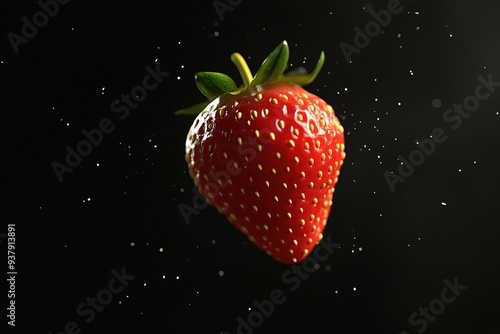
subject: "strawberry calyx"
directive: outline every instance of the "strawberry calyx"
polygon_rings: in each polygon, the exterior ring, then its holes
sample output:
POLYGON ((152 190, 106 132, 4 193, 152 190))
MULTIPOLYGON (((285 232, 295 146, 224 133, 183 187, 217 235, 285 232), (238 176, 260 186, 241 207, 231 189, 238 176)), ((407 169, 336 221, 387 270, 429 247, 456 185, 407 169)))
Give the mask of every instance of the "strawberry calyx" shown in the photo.
POLYGON ((287 73, 285 71, 288 65, 289 53, 288 43, 285 40, 277 46, 262 63, 255 76, 253 76, 245 60, 240 54, 236 52, 231 55, 231 60, 237 68, 242 80, 242 84, 238 87, 231 77, 225 74, 217 72, 199 72, 195 74, 195 83, 202 94, 207 97, 207 101, 198 103, 190 107, 179 110, 174 113, 177 115, 197 115, 209 104, 214 100, 222 95, 226 94, 237 95, 249 88, 273 82, 284 82, 304 86, 313 82, 321 70, 325 60, 325 55, 322 50, 318 61, 312 72, 308 73, 304 68, 300 67, 287 73))

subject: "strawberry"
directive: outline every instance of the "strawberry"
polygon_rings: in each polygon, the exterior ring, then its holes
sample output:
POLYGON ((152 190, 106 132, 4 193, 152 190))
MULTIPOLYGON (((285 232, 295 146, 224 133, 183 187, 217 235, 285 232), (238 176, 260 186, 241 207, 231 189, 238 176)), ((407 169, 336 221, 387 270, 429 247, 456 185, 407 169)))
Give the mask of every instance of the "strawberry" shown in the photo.
POLYGON ((287 264, 297 263, 306 258, 320 241, 329 216, 335 187, 345 155, 343 129, 332 107, 319 97, 304 90, 302 86, 311 83, 319 72, 324 62, 323 51, 315 68, 310 74, 300 73, 283 74, 287 66, 289 50, 285 40, 266 58, 254 78, 240 54, 234 53, 231 58, 238 68, 243 80, 242 86, 238 88, 231 78, 221 73, 201 72, 196 74, 195 80, 200 91, 210 100, 176 112, 180 114, 191 114, 201 110, 190 129, 186 141, 186 159, 190 175, 202 195, 226 217, 259 248, 278 261, 287 264))

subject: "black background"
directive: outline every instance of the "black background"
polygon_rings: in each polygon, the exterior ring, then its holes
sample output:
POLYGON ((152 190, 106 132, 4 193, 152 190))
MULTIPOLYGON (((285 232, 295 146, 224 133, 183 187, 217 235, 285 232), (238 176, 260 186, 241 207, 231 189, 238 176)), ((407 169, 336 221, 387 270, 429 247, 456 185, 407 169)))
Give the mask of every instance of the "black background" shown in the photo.
MULTIPOLYGON (((2 38, 0 62, 2 85, 1 145, 3 166, 1 232, 6 234, 8 223, 16 223, 16 328, 3 324, 13 333, 59 333, 72 320, 83 333, 237 333, 238 317, 246 318, 256 309, 252 302, 266 300, 274 289, 282 290, 287 300, 254 329, 254 333, 415 333, 423 327, 409 324, 409 315, 440 297, 446 279, 468 287, 425 328, 425 333, 498 333, 498 208, 499 88, 454 130, 442 118, 447 109, 475 93, 479 75, 500 82, 500 1, 401 1, 402 13, 392 16, 390 24, 347 62, 339 45, 343 42, 353 44, 355 30, 374 20, 363 1, 233 1, 233 9, 219 17, 211 1, 161 2, 87 2, 74 0, 65 5, 16 53, 7 35, 11 32, 20 35, 24 16, 30 20, 41 7, 35 1, 0 4, 2 38), (185 138, 194 117, 172 115, 175 110, 204 100, 192 81, 195 71, 222 71, 238 79, 238 73, 228 58, 233 51, 243 53, 254 73, 267 54, 285 38, 290 46, 290 68, 313 68, 321 50, 326 51, 326 63, 317 80, 306 89, 320 96, 333 106, 345 129, 347 157, 336 189, 332 213, 324 234, 341 245, 295 292, 281 277, 290 267, 276 262, 253 246, 212 207, 201 209, 186 222, 178 209, 181 204, 192 206, 194 192, 183 157, 185 138), (79 165, 59 182, 51 165, 54 161, 64 163, 67 145, 74 148, 84 138, 81 131, 95 129, 103 118, 110 118, 116 127, 79 165), (399 155, 406 158, 418 147, 413 141, 427 139, 435 128, 442 128, 448 138, 402 183, 397 183, 392 193, 384 176, 385 171, 397 171, 399 155), (170 73, 123 121, 110 108, 111 102, 141 84, 149 66, 170 73), (76 311, 78 305, 107 288, 115 270, 135 276, 88 324, 76 311)), ((372 1, 375 11, 387 8, 387 1, 372 1)), ((1 235, 2 254, 6 254, 7 240, 1 235)), ((4 297, 3 313, 9 301, 4 297)))

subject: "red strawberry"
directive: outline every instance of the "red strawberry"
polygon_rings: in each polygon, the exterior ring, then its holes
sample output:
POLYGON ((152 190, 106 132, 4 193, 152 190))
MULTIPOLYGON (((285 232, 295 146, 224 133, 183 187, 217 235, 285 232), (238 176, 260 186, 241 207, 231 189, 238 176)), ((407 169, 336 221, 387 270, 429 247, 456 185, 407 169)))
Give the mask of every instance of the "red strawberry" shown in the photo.
POLYGON ((320 98, 304 90, 301 86, 312 82, 323 65, 324 59, 323 52, 314 71, 308 75, 283 75, 288 59, 288 48, 286 40, 272 52, 264 62, 253 79, 241 55, 236 53, 231 56, 243 78, 243 86, 238 89, 232 80, 224 74, 209 72, 198 73, 195 78, 199 89, 212 101, 178 112, 189 113, 195 109, 205 107, 193 123, 186 140, 186 158, 191 176, 208 203, 212 204, 257 246, 278 261, 288 264, 301 262, 320 241, 329 216, 334 190, 345 155, 343 129, 335 115, 333 108, 320 98))

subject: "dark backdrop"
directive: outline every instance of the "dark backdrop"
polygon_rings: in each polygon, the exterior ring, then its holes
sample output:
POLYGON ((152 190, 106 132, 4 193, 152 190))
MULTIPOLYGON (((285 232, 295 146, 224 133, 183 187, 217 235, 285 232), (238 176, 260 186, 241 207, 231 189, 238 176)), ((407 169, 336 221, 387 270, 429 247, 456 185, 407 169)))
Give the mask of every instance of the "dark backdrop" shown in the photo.
POLYGON ((0 62, 2 85, 2 213, 1 248, 7 274, 7 224, 16 224, 15 327, 7 326, 8 286, 4 286, 2 325, 14 333, 386 333, 498 333, 498 185, 500 74, 500 2, 492 0, 468 1, 372 1, 264 1, 87 2, 74 0, 65 4, 45 1, 3 2, 0 6, 2 36, 0 62), (307 89, 332 104, 345 129, 347 157, 335 193, 333 209, 324 234, 340 246, 309 277, 294 276, 294 285, 282 277, 293 268, 276 262, 255 247, 210 206, 184 220, 178 206, 193 206, 193 185, 183 158, 185 137, 194 117, 172 115, 175 110, 203 100, 193 81, 195 71, 222 71, 236 78, 238 74, 228 57, 236 50, 243 54, 254 71, 267 54, 285 38, 290 45, 292 67, 313 68, 321 49, 328 56, 322 73, 307 89), (58 179, 53 167, 56 161, 64 165, 67 153, 86 138, 82 132, 101 127, 108 130, 86 156, 58 179), (418 145, 439 129, 445 138, 417 167, 391 186, 386 177, 406 159, 418 159, 418 145), (115 114, 112 102, 142 85, 147 70, 164 72, 142 102, 115 114), (268 301, 274 289, 282 292, 281 305, 268 301), (452 109, 465 102, 470 110, 457 115, 452 109), (372 38, 355 37, 368 27, 372 38), (390 19, 384 14, 388 7, 393 10, 390 19), (44 5, 51 15, 39 14, 44 5), (35 18, 39 28, 29 27, 35 18))

